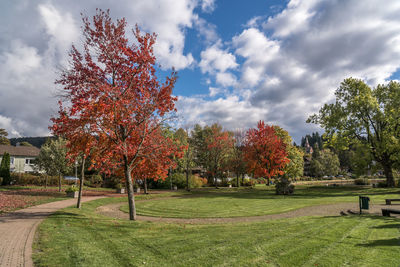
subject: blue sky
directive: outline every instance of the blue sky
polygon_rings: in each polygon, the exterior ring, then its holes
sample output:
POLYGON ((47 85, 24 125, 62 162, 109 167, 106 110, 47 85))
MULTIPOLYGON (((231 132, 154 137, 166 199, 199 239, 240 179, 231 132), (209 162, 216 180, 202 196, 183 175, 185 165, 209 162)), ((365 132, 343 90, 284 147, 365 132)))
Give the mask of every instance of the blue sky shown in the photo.
POLYGON ((173 92, 179 99, 177 103, 179 119, 176 124, 190 127, 197 123, 204 124, 219 122, 227 129, 244 129, 256 126, 257 121, 263 120, 270 124, 277 124, 287 130, 297 142, 306 134, 320 129, 316 126, 304 123, 308 116, 318 111, 324 103, 333 101, 335 90, 343 79, 351 76, 363 79, 372 86, 400 77, 400 2, 396 0, 386 0, 384 5, 380 0, 291 0, 286 1, 170 0, 119 0, 115 1, 97 0, 80 1, 42 0, 35 1, 21 0, 3 0, 0 5, 0 128, 4 128, 13 136, 36 136, 48 134, 49 119, 57 110, 57 88, 54 84, 58 68, 67 65, 67 52, 72 43, 80 44, 80 12, 92 16, 96 8, 109 9, 113 18, 125 17, 130 28, 137 23, 143 30, 159 34, 154 52, 162 67, 161 76, 166 75, 174 66, 178 71, 179 79, 173 92))

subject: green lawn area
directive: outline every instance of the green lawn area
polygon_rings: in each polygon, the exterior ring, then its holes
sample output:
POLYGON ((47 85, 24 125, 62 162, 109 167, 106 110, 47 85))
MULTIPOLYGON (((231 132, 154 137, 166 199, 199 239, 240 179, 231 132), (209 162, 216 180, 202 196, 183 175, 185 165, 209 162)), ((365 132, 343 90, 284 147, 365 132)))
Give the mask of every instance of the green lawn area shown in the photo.
MULTIPOLYGON (((166 199, 155 200, 143 202, 137 202, 137 214, 141 215, 157 217, 186 218, 238 217, 257 216, 284 212, 308 206, 345 202, 358 202, 358 195, 368 195, 371 199, 371 204, 385 204, 384 198, 400 198, 400 189, 396 188, 373 188, 351 187, 317 187, 297 186, 294 195, 288 196, 276 195, 273 187, 268 188, 264 185, 251 189, 244 188, 238 190, 234 188, 199 190, 189 194, 181 195, 166 199)), ((121 206, 121 211, 128 212, 128 204, 121 206)))
MULTIPOLYGON (((95 212, 96 207, 108 204, 121 202, 121 198, 108 198, 85 203, 82 209, 68 208, 60 211, 46 219, 39 227, 33 257, 36 266, 400 266, 400 238, 400 219, 369 215, 352 216, 303 217, 252 223, 190 225, 131 221, 108 218, 95 212)), ((242 216, 241 212, 246 211, 246 215, 258 215, 310 205, 351 201, 356 201, 359 194, 369 195, 374 203, 382 203, 385 197, 393 197, 399 193, 399 189, 345 188, 298 187, 295 196, 276 196, 271 189, 259 187, 255 189, 243 189, 239 191, 224 189, 212 189, 196 191, 188 194, 182 192, 137 196, 136 200, 153 199, 149 201, 137 202, 141 214, 145 208, 157 209, 157 214, 168 215, 172 210, 175 216, 186 217, 192 215, 197 207, 202 217, 212 217, 208 212, 225 218, 229 215, 228 209, 233 216, 242 216), (180 205, 178 209, 174 206, 177 202, 180 205)))
MULTIPOLYGON (((305 217, 284 219, 253 223, 194 225, 136 222, 107 218, 95 212, 96 207, 122 201, 115 198, 107 198, 85 203, 82 209, 68 208, 58 212, 47 219, 39 226, 38 237, 34 245, 34 261, 37 266, 399 266, 400 262, 399 230, 400 220, 378 216, 351 216, 305 217)), ((144 196, 149 198, 158 196, 144 196)))

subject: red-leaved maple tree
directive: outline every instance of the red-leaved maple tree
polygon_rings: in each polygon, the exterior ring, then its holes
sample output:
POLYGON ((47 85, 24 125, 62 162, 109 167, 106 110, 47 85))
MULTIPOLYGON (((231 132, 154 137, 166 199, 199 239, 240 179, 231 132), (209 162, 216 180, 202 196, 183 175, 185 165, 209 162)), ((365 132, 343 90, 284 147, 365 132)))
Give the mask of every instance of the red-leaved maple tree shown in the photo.
MULTIPOLYGON (((105 171, 114 170, 119 168, 123 170, 127 187, 130 219, 136 220, 136 212, 134 199, 132 175, 142 176, 144 174, 159 178, 165 178, 167 169, 172 164, 171 155, 179 155, 179 147, 175 146, 172 140, 163 135, 161 127, 166 120, 170 118, 174 111, 177 98, 171 95, 176 79, 175 71, 161 84, 157 78, 155 69, 156 59, 152 51, 156 40, 155 34, 142 34, 137 26, 133 31, 134 41, 130 43, 125 33, 126 22, 124 18, 113 22, 108 11, 97 10, 92 23, 87 17, 83 17, 83 50, 82 54, 74 45, 69 53, 70 59, 70 67, 63 71, 57 83, 62 85, 65 105, 60 104, 59 116, 53 119, 52 131, 56 134, 68 137, 76 129, 77 140, 87 134, 92 135, 90 151, 93 167, 101 168, 105 171), (75 123, 75 129, 70 128, 75 123)), ((87 143, 73 144, 75 139, 69 139, 72 146, 76 146, 75 151, 82 150, 88 152, 87 143)))
POLYGON ((227 131, 223 131, 221 126, 217 124, 212 124, 209 135, 206 138, 205 143, 207 147, 208 151, 208 160, 207 169, 210 175, 214 180, 214 184, 217 185, 216 177, 219 173, 221 175, 227 167, 227 161, 229 156, 232 151, 234 143, 233 137, 227 131))
POLYGON ((284 142, 278 137, 273 126, 266 125, 262 120, 258 124, 256 129, 249 129, 246 134, 245 155, 245 159, 248 165, 248 170, 253 173, 255 177, 266 177, 269 179, 276 175, 282 175, 284 168, 289 161, 287 157, 286 146, 284 142))

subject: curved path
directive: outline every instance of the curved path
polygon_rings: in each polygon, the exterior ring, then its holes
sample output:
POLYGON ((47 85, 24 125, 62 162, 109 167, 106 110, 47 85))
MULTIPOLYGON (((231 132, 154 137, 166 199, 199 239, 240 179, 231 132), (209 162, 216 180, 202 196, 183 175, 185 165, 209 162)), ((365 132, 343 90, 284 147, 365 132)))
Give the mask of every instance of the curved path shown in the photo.
MULTIPOLYGON (((26 266, 30 267, 33 266, 32 257, 32 246, 35 233, 37 227, 43 219, 60 209, 68 207, 76 204, 77 199, 68 199, 60 201, 48 203, 19 210, 15 212, 8 213, 0 216, 0 266, 26 266)), ((82 201, 85 202, 105 197, 103 196, 95 196, 93 197, 83 197, 82 201)))
MULTIPOLYGON (((197 224, 234 223, 257 222, 285 218, 291 218, 305 216, 335 216, 348 214, 348 209, 354 212, 358 212, 358 203, 339 203, 335 204, 310 206, 283 213, 266 215, 245 217, 215 218, 171 218, 161 217, 137 216, 138 220, 156 222, 191 224, 197 224), (344 214, 340 213, 344 211, 344 214)), ((120 210, 120 206, 126 203, 116 203, 98 207, 96 211, 101 214, 110 217, 124 219, 128 219, 130 215, 120 210)), ((386 205, 371 205, 370 210, 366 213, 381 215, 381 208, 387 207, 386 205)))

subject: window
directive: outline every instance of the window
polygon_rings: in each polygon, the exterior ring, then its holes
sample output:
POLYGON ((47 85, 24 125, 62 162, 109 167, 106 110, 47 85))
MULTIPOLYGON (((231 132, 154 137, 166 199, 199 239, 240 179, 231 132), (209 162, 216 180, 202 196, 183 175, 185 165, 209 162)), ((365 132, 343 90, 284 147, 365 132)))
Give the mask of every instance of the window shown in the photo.
POLYGON ((14 165, 14 157, 10 157, 10 165, 14 165))
POLYGON ((28 158, 25 160, 25 164, 28 165, 33 165, 37 162, 35 161, 37 160, 28 158))

